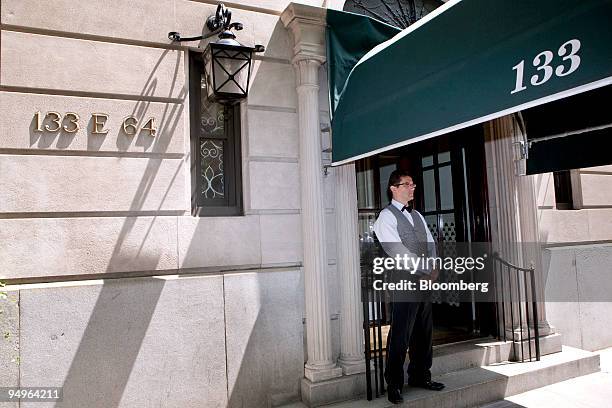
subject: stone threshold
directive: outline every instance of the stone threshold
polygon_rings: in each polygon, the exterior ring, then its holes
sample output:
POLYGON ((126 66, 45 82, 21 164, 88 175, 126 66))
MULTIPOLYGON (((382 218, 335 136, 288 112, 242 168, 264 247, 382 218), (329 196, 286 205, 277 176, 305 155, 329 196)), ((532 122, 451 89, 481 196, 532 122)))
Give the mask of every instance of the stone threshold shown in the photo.
MULTIPOLYGON (((453 408, 472 407, 503 399, 509 396, 514 395, 572 378, 598 372, 600 360, 598 354, 574 348, 563 346, 561 352, 542 356, 540 361, 520 363, 508 362, 494 363, 477 367, 473 367, 434 376, 434 380, 442 382, 447 386, 443 391, 437 392, 413 388, 406 386, 403 393, 404 403, 400 405, 393 405, 386 398, 386 394, 369 402, 364 398, 326 405, 335 408, 376 408, 399 407, 420 407, 453 408)), ((304 403, 295 403, 284 407, 291 408, 303 408, 309 406, 304 403)), ((325 404, 312 401, 311 406, 319 406, 325 404)))

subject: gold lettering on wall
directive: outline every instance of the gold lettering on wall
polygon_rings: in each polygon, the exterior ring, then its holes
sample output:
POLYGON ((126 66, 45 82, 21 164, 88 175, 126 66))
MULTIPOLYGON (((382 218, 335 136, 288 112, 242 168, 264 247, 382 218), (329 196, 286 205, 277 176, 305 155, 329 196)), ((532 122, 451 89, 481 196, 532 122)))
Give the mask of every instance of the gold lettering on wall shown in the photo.
POLYGON ((154 118, 150 117, 148 120, 142 128, 142 130, 148 130, 151 137, 153 137, 156 135, 157 129, 154 124, 154 118))
POLYGON ((123 121, 123 129, 124 133, 131 136, 131 135, 135 135, 137 133, 137 129, 138 121, 135 117, 131 116, 127 116, 123 121))
POLYGON ((52 112, 47 112, 46 118, 47 117, 51 118, 51 123, 57 124, 55 128, 51 128, 48 124, 46 125, 45 126, 45 130, 49 131, 50 132, 55 132, 60 130, 62 126, 61 121, 62 117, 58 112, 50 111, 52 112))
POLYGON ((40 111, 38 111, 35 113, 36 119, 36 126, 35 131, 40 132, 44 131, 43 130, 42 126, 43 124, 43 118, 40 111))
MULTIPOLYGON (((77 133, 81 128, 79 121, 81 116, 74 112, 66 112, 63 117, 59 112, 53 111, 46 112, 44 115, 41 111, 34 112, 34 132, 56 132, 62 130, 68 133, 77 133)), ((156 137, 158 129, 155 123, 155 118, 150 116, 139 130, 139 120, 133 116, 128 116, 123 119, 122 126, 123 132, 127 135, 131 136, 136 135, 139 131, 148 131, 150 137, 156 137)), ((104 129, 110 115, 103 113, 91 113, 91 119, 92 124, 91 129, 92 134, 104 135, 109 133, 109 129, 104 129)))
POLYGON ((104 126, 106 122, 108 119, 109 115, 102 113, 92 113, 93 124, 92 125, 92 133, 95 134, 107 134, 109 130, 104 130, 104 126))
POLYGON ((63 126, 64 131, 68 133, 76 133, 79 129, 80 131, 80 126, 78 122, 79 118, 79 115, 73 112, 67 112, 64 117, 64 119, 67 119, 69 124, 73 125, 74 126, 70 127, 66 125, 63 126))

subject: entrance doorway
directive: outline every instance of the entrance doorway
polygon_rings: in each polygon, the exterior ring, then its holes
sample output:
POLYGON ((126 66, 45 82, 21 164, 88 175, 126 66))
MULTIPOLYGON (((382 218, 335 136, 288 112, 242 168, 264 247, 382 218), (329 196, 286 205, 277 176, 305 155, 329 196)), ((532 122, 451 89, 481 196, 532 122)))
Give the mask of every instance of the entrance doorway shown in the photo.
MULTIPOLYGON (((490 242, 484 143, 484 131, 482 126, 475 126, 470 128, 400 148, 371 157, 356 161, 360 241, 365 242, 373 241, 373 225, 380 211, 388 204, 387 185, 389 174, 396 169, 409 170, 416 185, 414 207, 423 214, 429 229, 441 249, 444 243, 465 242, 490 242)), ((433 294, 434 344, 445 344, 490 335, 495 331, 494 310, 489 304, 458 301, 450 291, 433 294)), ((389 318, 383 311, 383 321, 389 318)))

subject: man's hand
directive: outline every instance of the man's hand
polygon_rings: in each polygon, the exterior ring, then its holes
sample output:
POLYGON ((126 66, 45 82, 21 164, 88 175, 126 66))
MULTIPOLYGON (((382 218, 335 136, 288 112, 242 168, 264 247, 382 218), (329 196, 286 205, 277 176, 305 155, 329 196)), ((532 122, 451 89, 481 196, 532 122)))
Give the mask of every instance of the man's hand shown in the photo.
POLYGON ((430 275, 430 280, 433 282, 437 281, 437 280, 439 276, 439 271, 436 267, 435 269, 433 269, 430 275))

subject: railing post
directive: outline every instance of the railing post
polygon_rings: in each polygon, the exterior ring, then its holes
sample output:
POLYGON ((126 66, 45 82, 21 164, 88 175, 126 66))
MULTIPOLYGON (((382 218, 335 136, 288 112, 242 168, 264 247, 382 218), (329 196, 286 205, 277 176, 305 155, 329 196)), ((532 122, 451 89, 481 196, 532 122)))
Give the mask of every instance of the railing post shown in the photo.
MULTIPOLYGON (((512 331, 512 350, 516 359, 525 362, 524 347, 524 341, 525 339, 522 322, 522 304, 520 277, 520 273, 523 272, 524 286, 524 305, 526 316, 527 334, 527 338, 529 350, 529 361, 532 361, 531 344, 531 322, 529 310, 530 303, 534 314, 533 319, 535 337, 534 342, 536 354, 536 360, 540 361, 539 327, 538 329, 537 291, 535 287, 535 270, 533 266, 529 268, 522 268, 503 260, 498 253, 493 253, 494 269, 494 278, 497 283, 497 272, 499 266, 502 292, 501 298, 502 314, 502 320, 505 315, 503 308, 505 302, 504 293, 507 292, 510 297, 510 315, 512 331), (521 353, 519 359, 518 348, 516 342, 514 318, 514 311, 513 288, 511 276, 513 271, 516 272, 517 302, 520 335, 518 339, 520 346, 521 353), (504 271, 507 271, 509 287, 507 291, 503 291, 504 279, 504 271), (527 283, 527 279, 530 279, 531 289, 531 303, 529 299, 529 292, 527 283)), ((504 331, 504 341, 506 341, 505 324, 505 320, 502 327, 504 331)), ((498 318, 497 324, 499 328, 500 323, 498 318)), ((496 304, 496 309, 500 306, 496 304)))
POLYGON ((372 392, 371 369, 370 358, 371 354, 370 331, 370 322, 369 303, 370 285, 368 269, 363 264, 361 267, 361 274, 362 290, 361 299, 363 307, 363 319, 364 341, 364 354, 366 366, 366 392, 368 401, 372 400, 372 392))
POLYGON ((539 327, 538 323, 539 321, 538 317, 537 302, 537 289, 535 285, 535 271, 533 267, 531 270, 531 280, 533 301, 532 305, 534 312, 534 319, 535 325, 534 323, 535 340, 536 360, 540 362, 540 355, 539 332, 539 327))
MULTIPOLYGON (((525 276, 524 283, 525 294, 526 304, 526 314, 527 336, 529 355, 529 360, 532 361, 532 354, 531 339, 530 318, 529 307, 528 296, 529 296, 527 279, 525 276)), ((533 301, 533 297, 532 295, 532 299, 533 301)), ((533 313, 533 309, 532 307, 532 311, 533 313)))

